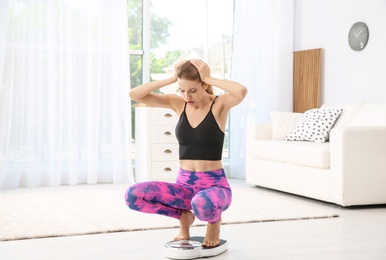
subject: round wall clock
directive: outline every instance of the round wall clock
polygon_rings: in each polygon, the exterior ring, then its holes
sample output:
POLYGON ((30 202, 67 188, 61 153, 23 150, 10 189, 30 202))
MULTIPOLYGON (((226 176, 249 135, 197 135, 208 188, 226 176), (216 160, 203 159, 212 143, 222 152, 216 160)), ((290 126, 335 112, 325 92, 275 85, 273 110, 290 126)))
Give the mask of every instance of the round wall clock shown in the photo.
POLYGON ((363 22, 355 22, 350 29, 348 36, 348 43, 352 50, 356 51, 360 51, 364 49, 365 48, 369 38, 369 31, 367 25, 363 22))

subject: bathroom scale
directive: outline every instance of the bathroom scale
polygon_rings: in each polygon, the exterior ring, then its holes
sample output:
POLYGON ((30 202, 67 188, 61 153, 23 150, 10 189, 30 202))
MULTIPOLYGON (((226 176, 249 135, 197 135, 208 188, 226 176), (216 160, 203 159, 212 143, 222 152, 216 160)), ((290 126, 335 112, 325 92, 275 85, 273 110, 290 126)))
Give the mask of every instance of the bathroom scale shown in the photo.
POLYGON ((212 257, 221 254, 227 250, 228 244, 226 240, 220 239, 220 244, 215 247, 204 247, 201 245, 205 237, 198 236, 194 236, 189 239, 191 240, 186 240, 172 241, 165 243, 164 248, 164 253, 166 257, 173 259, 188 259, 203 258, 212 257))

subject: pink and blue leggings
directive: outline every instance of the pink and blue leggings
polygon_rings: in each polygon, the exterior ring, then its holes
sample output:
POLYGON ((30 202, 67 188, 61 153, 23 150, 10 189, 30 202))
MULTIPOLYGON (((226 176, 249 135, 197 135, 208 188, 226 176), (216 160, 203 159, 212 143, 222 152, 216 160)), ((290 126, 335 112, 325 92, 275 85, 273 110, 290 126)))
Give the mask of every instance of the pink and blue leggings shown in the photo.
POLYGON ((208 222, 212 224, 220 220, 222 212, 230 206, 232 198, 232 193, 223 169, 201 172, 193 172, 180 169, 177 178, 176 183, 171 183, 159 181, 151 181, 138 183, 129 187, 125 195, 126 204, 131 209, 146 213, 159 214, 179 219, 183 210, 193 210, 194 215, 200 220, 208 222))

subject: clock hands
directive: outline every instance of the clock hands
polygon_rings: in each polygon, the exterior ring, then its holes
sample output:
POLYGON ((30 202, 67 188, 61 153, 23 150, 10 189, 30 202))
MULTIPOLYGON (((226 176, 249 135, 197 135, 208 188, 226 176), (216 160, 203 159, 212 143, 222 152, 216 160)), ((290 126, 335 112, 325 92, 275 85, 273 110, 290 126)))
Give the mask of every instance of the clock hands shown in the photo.
POLYGON ((359 34, 353 33, 354 34, 356 38, 362 33, 363 29, 358 33, 359 34))

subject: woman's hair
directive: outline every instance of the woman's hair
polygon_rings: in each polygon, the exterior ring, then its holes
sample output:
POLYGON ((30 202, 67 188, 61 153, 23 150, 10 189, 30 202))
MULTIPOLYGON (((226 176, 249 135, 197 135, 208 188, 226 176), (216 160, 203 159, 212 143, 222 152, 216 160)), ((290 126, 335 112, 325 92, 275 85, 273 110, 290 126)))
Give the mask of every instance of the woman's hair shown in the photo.
MULTIPOLYGON (((182 63, 177 69, 177 76, 178 78, 187 80, 196 81, 202 82, 198 69, 188 60, 188 61, 182 63)), ((213 94, 213 90, 211 85, 208 85, 207 89, 206 87, 206 92, 210 94, 213 94)))

